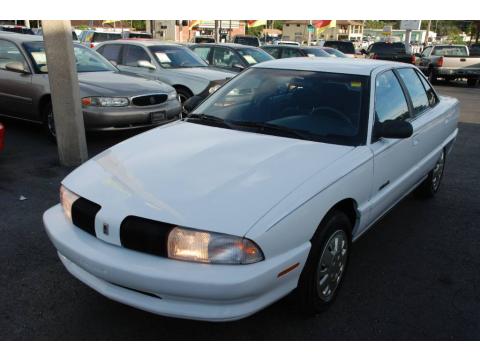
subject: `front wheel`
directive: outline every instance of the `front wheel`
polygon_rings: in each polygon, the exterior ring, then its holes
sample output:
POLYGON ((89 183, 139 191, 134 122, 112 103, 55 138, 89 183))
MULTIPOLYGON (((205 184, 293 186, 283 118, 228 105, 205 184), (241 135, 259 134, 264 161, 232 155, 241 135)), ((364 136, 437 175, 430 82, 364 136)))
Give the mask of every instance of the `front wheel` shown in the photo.
POLYGON ((55 143, 56 139, 56 134, 54 118, 52 103, 48 102, 44 107, 42 113, 42 119, 45 130, 50 140, 54 141, 55 143))
POLYGON ((441 181, 443 177, 445 165, 445 151, 443 150, 433 169, 429 173, 426 179, 422 183, 415 191, 418 196, 425 198, 430 198, 434 196, 438 191, 440 187, 441 181))
POLYGON ((351 244, 351 225, 347 216, 342 211, 334 211, 324 219, 314 235, 310 252, 299 282, 298 293, 302 306, 302 311, 312 314, 322 311, 328 307, 333 301, 342 282, 348 263, 349 255, 351 244))

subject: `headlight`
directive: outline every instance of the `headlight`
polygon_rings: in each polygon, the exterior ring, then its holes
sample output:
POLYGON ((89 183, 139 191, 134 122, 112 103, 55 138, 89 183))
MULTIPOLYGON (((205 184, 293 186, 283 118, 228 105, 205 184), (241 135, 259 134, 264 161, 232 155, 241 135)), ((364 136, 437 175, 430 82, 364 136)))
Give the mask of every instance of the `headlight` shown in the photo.
POLYGON ((129 102, 129 98, 119 97, 84 97, 86 98, 82 98, 82 105, 86 107, 90 106, 109 107, 119 107, 128 106, 129 102))
POLYGON ((168 99, 166 100, 176 100, 177 98, 177 93, 175 90, 169 93, 168 94, 168 99))
POLYGON ((221 86, 222 85, 219 84, 215 85, 209 88, 209 94, 211 94, 218 90, 221 86))
POLYGON ((176 227, 168 234, 168 257, 173 259, 205 263, 226 264, 251 264, 264 260, 263 254, 259 247, 252 241, 244 238, 216 233, 200 231, 184 228, 176 227))
POLYGON ((74 193, 70 191, 62 185, 60 188, 60 202, 62 206, 65 215, 71 222, 72 218, 71 211, 73 203, 78 199, 79 199, 79 196, 74 193))

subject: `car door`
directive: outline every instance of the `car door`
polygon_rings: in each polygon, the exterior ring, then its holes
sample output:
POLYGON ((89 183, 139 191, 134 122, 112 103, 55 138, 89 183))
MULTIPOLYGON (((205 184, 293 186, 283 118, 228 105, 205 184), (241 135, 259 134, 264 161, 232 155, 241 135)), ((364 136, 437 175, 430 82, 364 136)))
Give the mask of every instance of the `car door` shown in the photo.
POLYGON ((429 57, 432 51, 432 46, 428 46, 422 51, 421 56, 417 64, 420 69, 426 73, 428 66, 430 62, 429 57))
MULTIPOLYGON (((371 220, 374 221, 394 205, 414 185, 415 180, 411 173, 418 158, 415 153, 416 149, 412 143, 412 138, 396 139, 376 138, 373 130, 372 130, 370 147, 374 157, 374 169, 370 212, 371 220)), ((392 69, 376 74, 374 86, 374 121, 382 123, 386 121, 403 120, 410 120, 412 116, 408 96, 399 79, 392 69)))
POLYGON ((121 59, 117 67, 122 71, 129 74, 137 75, 148 78, 155 78, 156 74, 156 66, 153 60, 146 50, 142 47, 137 45, 123 45, 123 50, 121 59), (139 61, 142 61, 148 63, 153 67, 150 68, 145 67, 139 65, 139 61))
POLYGON ((32 78, 31 70, 25 57, 16 44, 7 40, 0 39, 0 114, 7 116, 24 119, 32 119, 33 109, 33 99, 32 78), (24 64, 25 68, 29 69, 30 73, 24 73, 13 71, 6 69, 6 63, 19 62, 24 64))
POLYGON ((246 67, 246 66, 238 54, 233 50, 226 47, 214 47, 213 50, 211 65, 224 69, 228 70, 239 71, 246 67))
POLYGON ((415 152, 417 172, 414 176, 418 180, 432 169, 437 159, 440 155, 440 151, 432 157, 429 155, 436 149, 443 139, 446 139, 451 132, 446 116, 438 106, 438 98, 429 84, 421 74, 415 69, 410 67, 406 68, 397 69, 400 80, 403 82, 411 100, 413 115, 410 121, 414 131, 412 138, 412 142, 415 152))

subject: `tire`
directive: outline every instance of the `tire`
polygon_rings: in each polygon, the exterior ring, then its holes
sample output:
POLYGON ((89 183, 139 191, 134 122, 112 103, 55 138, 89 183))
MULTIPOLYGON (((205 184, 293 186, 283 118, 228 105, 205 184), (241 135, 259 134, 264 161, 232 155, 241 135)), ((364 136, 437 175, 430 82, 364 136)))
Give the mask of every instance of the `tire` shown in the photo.
POLYGON ((478 80, 476 79, 469 78, 468 80, 467 78, 467 86, 470 87, 476 87, 477 85, 478 80))
POLYGON ((352 226, 347 216, 342 212, 338 210, 334 210, 325 217, 311 240, 312 246, 304 268, 301 274, 297 291, 301 307, 301 312, 311 315, 323 311, 332 304, 341 285, 347 268, 351 245, 351 230, 352 226))
POLYGON ((434 197, 439 190, 441 183, 443 177, 446 159, 446 155, 444 150, 443 150, 434 168, 429 173, 427 177, 420 185, 415 191, 415 193, 418 197, 425 198, 430 198, 434 197))
POLYGON ((45 105, 42 110, 42 121, 45 131, 47 135, 51 141, 56 142, 56 136, 54 119, 53 114, 53 109, 51 101, 48 101, 45 105))
POLYGON ((183 107, 183 103, 189 98, 194 95, 187 89, 185 88, 176 88, 177 93, 178 97, 179 100, 182 105, 182 115, 183 117, 187 115, 188 114, 183 107))
POLYGON ((433 84, 437 83, 437 78, 433 69, 430 69, 428 73, 428 79, 431 84, 433 84))

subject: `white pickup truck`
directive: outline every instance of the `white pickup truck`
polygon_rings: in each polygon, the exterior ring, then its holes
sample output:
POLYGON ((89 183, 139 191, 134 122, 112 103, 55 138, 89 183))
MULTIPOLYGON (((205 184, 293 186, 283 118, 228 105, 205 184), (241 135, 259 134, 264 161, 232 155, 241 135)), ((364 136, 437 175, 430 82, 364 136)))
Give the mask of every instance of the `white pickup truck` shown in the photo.
POLYGON ((446 80, 454 80, 458 78, 466 78, 468 86, 476 86, 480 77, 480 56, 471 56, 468 47, 463 45, 433 45, 425 48, 421 54, 417 54, 417 65, 428 77, 430 82, 434 82, 438 78, 443 78, 446 80))

